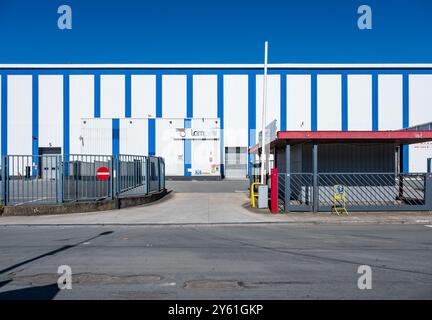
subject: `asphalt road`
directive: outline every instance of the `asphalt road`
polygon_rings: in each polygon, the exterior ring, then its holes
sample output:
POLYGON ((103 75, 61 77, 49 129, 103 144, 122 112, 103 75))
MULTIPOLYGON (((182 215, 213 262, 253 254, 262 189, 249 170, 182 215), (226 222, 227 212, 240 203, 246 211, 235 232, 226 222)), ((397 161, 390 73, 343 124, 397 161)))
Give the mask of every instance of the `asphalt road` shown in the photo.
POLYGON ((65 227, 49 226, 0 226, 0 299, 20 298, 61 299, 379 299, 432 299, 432 228, 421 225, 242 225, 236 226, 176 226, 69 226, 65 227), (72 267, 72 290, 59 290, 56 283, 59 276, 56 271, 61 264, 72 267), (372 290, 359 290, 356 283, 361 275, 357 273, 359 265, 369 265, 372 270, 372 290))

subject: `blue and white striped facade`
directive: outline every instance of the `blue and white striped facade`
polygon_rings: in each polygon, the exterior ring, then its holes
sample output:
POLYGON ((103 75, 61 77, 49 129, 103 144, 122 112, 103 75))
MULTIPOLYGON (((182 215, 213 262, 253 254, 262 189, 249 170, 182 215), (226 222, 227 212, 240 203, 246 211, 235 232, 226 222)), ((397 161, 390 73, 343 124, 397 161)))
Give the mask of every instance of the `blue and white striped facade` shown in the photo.
MULTIPOLYGON (((261 125, 263 74, 262 65, 0 65, 0 100, 1 106, 0 137, 2 154, 37 155, 40 148, 60 147, 64 154, 82 153, 80 136, 82 119, 101 119, 100 123, 110 132, 108 144, 104 150, 95 150, 95 154, 126 154, 161 155, 162 137, 165 130, 161 120, 171 118, 175 127, 194 126, 193 121, 199 119, 220 119, 222 163, 224 147, 249 147, 255 145, 261 125), (127 138, 122 136, 121 127, 131 123, 135 119, 143 119, 130 129, 127 138)), ((432 121, 432 65, 389 64, 379 65, 300 65, 274 64, 269 66, 267 113, 268 122, 276 119, 279 130, 388 130, 399 129, 432 121)), ((432 147, 427 145, 409 147, 409 153, 405 152, 404 171, 418 172, 426 170, 426 157, 432 157, 432 147)), ((165 159, 179 169, 171 174, 187 174, 188 161, 193 151, 186 145, 182 159, 165 159)))

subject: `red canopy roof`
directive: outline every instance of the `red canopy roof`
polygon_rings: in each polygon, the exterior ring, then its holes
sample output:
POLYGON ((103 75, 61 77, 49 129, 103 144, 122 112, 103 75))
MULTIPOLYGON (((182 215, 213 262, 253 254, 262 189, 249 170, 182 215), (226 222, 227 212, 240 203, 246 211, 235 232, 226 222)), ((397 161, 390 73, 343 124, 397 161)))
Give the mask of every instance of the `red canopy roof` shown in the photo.
MULTIPOLYGON (((403 130, 398 130, 396 131, 279 131, 275 140, 270 143, 273 144, 281 144, 293 142, 300 142, 315 141, 319 143, 329 142, 342 143, 362 142, 366 143, 383 142, 390 142, 401 145, 404 144, 412 144, 432 141, 432 130, 417 131, 403 130)), ((259 148, 257 144, 256 146, 250 148, 251 153, 258 151, 259 148)))
POLYGON ((432 131, 428 130, 424 131, 417 131, 400 130, 396 131, 281 131, 277 133, 277 140, 344 140, 348 141, 359 140, 363 141, 366 140, 374 141, 378 140, 383 141, 399 141, 403 144, 419 143, 420 142, 432 141, 432 131))

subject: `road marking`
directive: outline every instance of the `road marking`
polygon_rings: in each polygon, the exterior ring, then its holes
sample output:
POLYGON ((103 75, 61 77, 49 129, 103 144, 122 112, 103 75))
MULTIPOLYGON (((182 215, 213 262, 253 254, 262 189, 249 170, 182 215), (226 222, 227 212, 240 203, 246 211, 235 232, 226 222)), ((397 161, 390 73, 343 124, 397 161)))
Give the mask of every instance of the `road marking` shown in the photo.
POLYGON ((172 283, 164 283, 160 285, 162 286, 174 286, 177 284, 174 282, 170 282, 172 283))
POLYGON ((425 227, 429 227, 432 228, 432 225, 425 225, 425 227))

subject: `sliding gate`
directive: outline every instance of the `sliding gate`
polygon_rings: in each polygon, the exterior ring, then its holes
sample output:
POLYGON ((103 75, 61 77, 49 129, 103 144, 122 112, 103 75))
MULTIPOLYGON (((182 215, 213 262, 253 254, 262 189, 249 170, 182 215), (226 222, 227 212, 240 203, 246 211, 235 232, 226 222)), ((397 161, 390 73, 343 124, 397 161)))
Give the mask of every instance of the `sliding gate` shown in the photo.
POLYGON ((278 187, 279 207, 280 211, 330 211, 333 205, 334 189, 336 185, 344 186, 346 197, 346 204, 348 211, 425 211, 432 210, 432 174, 418 173, 397 174, 393 173, 321 173, 316 175, 309 173, 297 173, 285 174, 278 174, 278 187))

